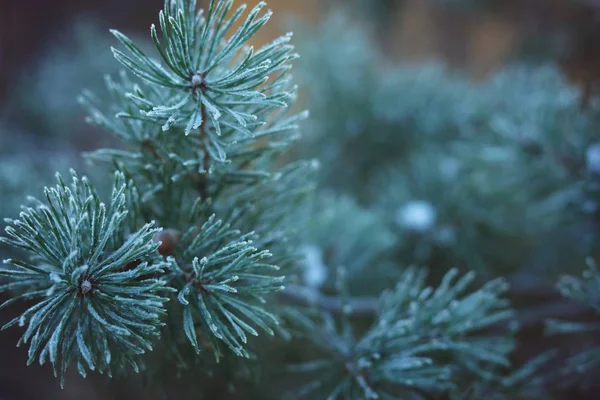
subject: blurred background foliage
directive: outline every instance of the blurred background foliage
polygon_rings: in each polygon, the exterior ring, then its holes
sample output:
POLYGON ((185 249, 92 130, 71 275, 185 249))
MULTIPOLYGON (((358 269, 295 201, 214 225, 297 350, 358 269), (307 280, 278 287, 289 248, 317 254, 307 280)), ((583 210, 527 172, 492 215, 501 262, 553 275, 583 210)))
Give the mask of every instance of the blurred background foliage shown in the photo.
MULTIPOLYGON (((587 319, 586 311, 556 301, 560 296, 553 288, 560 273, 580 274, 585 256, 596 255, 599 192, 594 177, 600 170, 600 150, 591 151, 600 138, 597 94, 600 81, 600 57, 596 47, 600 31, 600 0, 269 0, 269 6, 279 15, 254 40, 260 43, 293 28, 301 56, 296 73, 304 106, 310 108, 312 117, 305 125, 296 155, 320 158, 322 164, 321 187, 327 190, 315 199, 305 241, 307 268, 305 283, 333 292, 327 269, 343 265, 351 271, 349 285, 355 295, 377 295, 399 272, 388 260, 430 265, 434 281, 452 266, 476 269, 485 276, 511 276, 513 302, 529 309, 521 316, 525 324, 532 315, 538 321, 552 311, 587 319)), ((116 27, 131 35, 144 37, 163 0, 59 0, 31 2, 4 0, 0 21, 0 217, 16 214, 26 195, 39 193, 55 172, 84 165, 79 152, 107 145, 110 136, 87 124, 76 98, 84 87, 102 92, 103 75, 118 70, 108 47, 113 43, 107 28, 116 27)), ((51 375, 37 367, 23 368, 21 351, 5 333, 0 343, 0 399, 7 398, 140 398, 129 383, 116 389, 90 378, 61 392, 51 375)), ((524 349, 513 356, 519 362, 555 344, 566 352, 574 343, 532 341, 542 328, 539 323, 523 330, 524 349)))

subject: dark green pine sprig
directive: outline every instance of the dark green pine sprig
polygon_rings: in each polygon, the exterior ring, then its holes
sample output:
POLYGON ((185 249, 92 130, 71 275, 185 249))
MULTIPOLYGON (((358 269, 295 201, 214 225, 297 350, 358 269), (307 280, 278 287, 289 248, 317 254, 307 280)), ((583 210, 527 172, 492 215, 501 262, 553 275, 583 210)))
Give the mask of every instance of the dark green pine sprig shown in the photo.
MULTIPOLYGON (((270 12, 258 17, 264 6, 262 2, 255 7, 237 30, 232 28, 244 13, 245 5, 233 12, 231 0, 212 0, 206 16, 195 10, 197 1, 167 0, 160 15, 162 38, 158 43, 156 28, 151 29, 159 57, 155 59, 146 54, 121 33, 113 31, 129 52, 113 49, 116 58, 138 79, 129 79, 124 72, 118 80, 107 78, 107 86, 113 101, 107 106, 91 92, 86 91, 79 99, 90 111, 89 122, 106 128, 125 141, 128 149, 101 149, 90 154, 93 161, 107 162, 128 174, 135 182, 145 200, 171 196, 173 185, 181 181, 195 186, 204 200, 232 185, 251 185, 273 178, 272 160, 297 139, 298 122, 306 118, 306 111, 290 115, 288 105, 296 99, 296 89, 290 77, 291 62, 298 57, 287 34, 255 51, 244 43, 269 20, 270 12)), ((168 201, 181 200, 182 196, 175 194, 168 201)))
POLYGON ((258 329, 274 336, 274 329, 279 323, 275 315, 264 309, 265 295, 285 289, 283 283, 285 276, 272 274, 280 267, 267 263, 272 254, 267 250, 259 250, 252 245, 257 236, 254 232, 243 234, 212 215, 199 229, 192 227, 182 235, 180 246, 184 249, 175 257, 169 258, 174 274, 173 283, 179 288, 177 299, 183 308, 183 330, 197 353, 201 351, 197 330, 207 339, 218 360, 222 354, 219 342, 223 343, 237 355, 241 357, 249 358, 250 354, 244 346, 248 343, 248 335, 258 336, 258 329))
POLYGON ((289 63, 297 57, 292 46, 286 44, 292 36, 288 34, 257 50, 245 44, 270 18, 271 12, 258 16, 267 3, 260 2, 249 13, 246 19, 234 33, 229 32, 245 11, 247 5, 241 5, 228 20, 234 0, 211 0, 207 15, 196 11, 196 0, 190 0, 185 6, 183 0, 166 0, 165 5, 159 16, 161 39, 155 26, 151 26, 151 36, 164 65, 147 55, 128 38, 118 31, 111 31, 130 52, 130 56, 117 49, 113 49, 116 58, 133 73, 152 84, 172 89, 167 104, 156 104, 142 94, 131 94, 131 98, 146 110, 141 112, 147 119, 163 122, 165 130, 184 121, 186 126, 185 132, 189 134, 199 128, 205 119, 210 119, 214 127, 216 136, 221 136, 222 126, 250 135, 250 129, 265 122, 265 111, 286 107, 290 92, 278 90, 286 84, 285 73, 290 67, 289 63))
MULTIPOLYGON (((232 0, 212 0, 206 16, 196 10, 196 0, 167 0, 159 16, 162 39, 154 26, 150 30, 161 61, 150 58, 119 32, 112 31, 130 53, 113 49, 115 56, 138 80, 131 79, 123 72, 119 80, 106 79, 112 102, 107 106, 89 91, 79 98, 90 111, 89 122, 107 128, 126 142, 127 149, 102 149, 91 154, 92 160, 108 163, 122 171, 140 191, 141 215, 145 220, 153 219, 166 228, 163 237, 178 236, 168 254, 169 270, 167 274, 168 284, 179 292, 168 306, 169 322, 164 335, 182 331, 196 352, 207 344, 219 359, 225 347, 240 356, 250 357, 246 342, 262 330, 272 335, 278 321, 265 305, 269 293, 281 290, 284 276, 276 271, 296 260, 291 239, 290 208, 312 190, 313 163, 290 163, 274 171, 274 161, 297 137, 297 124, 307 113, 288 115, 287 103, 295 100, 296 92, 288 73, 295 57, 289 34, 255 51, 244 43, 269 20, 270 12, 259 18, 265 3, 258 4, 236 30, 232 29, 243 14, 245 6, 232 10, 232 0)), ((190 351, 177 343, 175 353, 190 351)))
MULTIPOLYGON (((335 319, 328 314, 321 314, 319 323, 297 312, 291 312, 290 319, 321 354, 321 358, 295 366, 293 370, 310 374, 315 377, 296 393, 298 398, 366 399, 431 398, 441 394, 456 393, 465 377, 488 383, 501 380, 503 372, 510 367, 508 356, 513 347, 511 332, 493 331, 497 327, 513 320, 515 313, 504 296, 508 284, 502 279, 496 279, 475 290, 468 290, 476 277, 472 272, 461 276, 456 268, 449 270, 436 288, 425 286, 425 269, 407 268, 394 289, 386 292, 380 297, 380 305, 375 322, 367 332, 361 335, 357 334, 347 319, 343 317, 340 330, 335 319)), ((349 301, 344 308, 344 315, 352 315, 352 309, 349 301)))
POLYGON ((76 363, 80 373, 85 376, 88 369, 111 375, 113 369, 129 366, 137 371, 136 357, 152 349, 152 344, 160 332, 168 288, 160 277, 167 266, 157 252, 159 244, 152 239, 159 230, 150 222, 135 230, 135 219, 129 213, 137 196, 134 188, 126 184, 123 174, 116 173, 110 204, 103 203, 89 180, 85 177, 80 178, 72 170, 72 182, 70 186, 57 174, 58 184, 54 187, 45 189, 45 202, 35 200, 34 207, 24 208, 18 220, 7 220, 6 237, 0 237, 0 241, 25 251, 29 256, 29 260, 9 259, 3 262, 14 267, 0 269, 0 274, 9 278, 8 282, 0 286, 0 291, 12 291, 17 295, 1 305, 0 309, 21 300, 29 300, 36 303, 19 316, 4 325, 3 329, 16 325, 27 327, 18 344, 29 344, 29 365, 38 359, 41 364, 50 361, 62 384, 67 366, 72 362, 76 363))
POLYGON ((296 90, 289 77, 290 62, 296 58, 288 34, 255 51, 245 43, 270 18, 270 12, 259 16, 265 4, 258 4, 236 30, 232 29, 244 12, 245 6, 232 10, 232 0, 211 0, 207 16, 196 10, 196 0, 167 0, 160 16, 161 40, 154 26, 151 31, 161 62, 149 58, 121 33, 113 32, 131 54, 113 50, 115 57, 139 79, 137 83, 122 73, 120 81, 106 79, 112 100, 107 107, 90 92, 80 97, 92 113, 88 121, 107 128, 126 142, 126 150, 100 150, 91 157, 105 161, 118 170, 110 203, 104 204, 89 181, 74 174, 70 187, 59 177, 58 186, 46 190, 46 201, 24 210, 19 219, 10 222, 4 242, 29 253, 29 260, 6 260, 14 267, 0 270, 9 279, 0 290, 14 292, 15 297, 3 304, 0 309, 21 300, 34 300, 35 304, 5 326, 22 325, 27 329, 20 342, 29 344, 29 363, 50 361, 61 381, 69 364, 76 364, 82 376, 92 369, 110 375, 129 366, 136 371, 146 367, 139 356, 152 349, 158 336, 171 338, 183 336, 185 347, 161 341, 161 348, 173 350, 172 355, 194 353, 207 344, 219 359, 225 350, 246 358, 251 357, 247 342, 262 331, 272 335, 278 327, 278 318, 268 309, 269 295, 283 289, 284 274, 277 270, 292 264, 295 259, 290 209, 312 191, 313 163, 297 162, 275 169, 275 158, 297 138, 297 124, 306 114, 287 115, 288 103, 295 100, 296 90))

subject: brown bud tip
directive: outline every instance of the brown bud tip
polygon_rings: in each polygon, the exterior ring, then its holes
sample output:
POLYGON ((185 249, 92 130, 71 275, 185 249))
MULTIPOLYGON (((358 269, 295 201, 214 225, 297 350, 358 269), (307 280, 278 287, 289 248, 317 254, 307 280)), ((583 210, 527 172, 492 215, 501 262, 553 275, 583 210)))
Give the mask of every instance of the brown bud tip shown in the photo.
POLYGON ((174 251, 181 237, 181 233, 179 231, 172 229, 169 229, 162 231, 155 234, 154 239, 155 242, 161 242, 161 243, 158 249, 159 254, 166 256, 171 255, 174 251))
POLYGON ((81 282, 80 286, 80 290, 82 295, 85 295, 91 291, 93 286, 92 287, 92 283, 88 280, 85 280, 81 282))

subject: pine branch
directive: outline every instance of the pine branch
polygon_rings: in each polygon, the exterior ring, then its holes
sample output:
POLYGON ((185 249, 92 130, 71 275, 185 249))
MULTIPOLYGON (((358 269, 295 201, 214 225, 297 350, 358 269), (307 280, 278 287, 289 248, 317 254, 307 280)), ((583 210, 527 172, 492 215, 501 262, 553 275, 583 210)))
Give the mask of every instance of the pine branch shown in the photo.
POLYGON ((102 204, 87 178, 75 179, 70 190, 63 183, 48 192, 48 204, 25 210, 7 231, 10 238, 2 241, 29 252, 29 261, 9 260, 16 268, 0 270, 12 280, 0 287, 0 291, 13 290, 18 294, 1 307, 19 300, 35 299, 40 302, 7 325, 29 325, 22 341, 30 343, 30 364, 37 356, 42 363, 48 358, 63 373, 69 363, 74 361, 83 376, 88 369, 110 374, 127 366, 139 371, 138 356, 151 349, 154 338, 161 334, 176 339, 160 348, 170 352, 167 358, 178 360, 182 354, 208 346, 218 359, 225 353, 249 358, 248 340, 262 331, 272 336, 279 322, 269 308, 265 295, 282 290, 284 276, 280 269, 293 263, 288 210, 311 191, 312 163, 296 162, 281 166, 274 160, 296 140, 298 124, 307 114, 288 115, 288 107, 297 97, 290 75, 291 64, 297 57, 289 33, 255 50, 246 43, 270 19, 271 11, 263 13, 266 3, 260 2, 244 16, 246 5, 233 9, 233 0, 211 0, 206 14, 197 10, 197 0, 166 0, 159 16, 159 28, 152 25, 150 34, 159 58, 152 58, 122 33, 112 31, 125 50, 112 49, 115 57, 134 77, 122 72, 118 79, 105 78, 111 100, 108 104, 87 90, 79 99, 89 110, 88 122, 105 128, 124 141, 125 149, 100 149, 87 156, 118 171, 110 205, 102 204), (168 299, 162 293, 177 292, 168 299))
POLYGON ((184 251, 175 251, 176 256, 167 258, 171 265, 171 283, 178 288, 177 300, 183 307, 183 330, 196 352, 200 352, 197 328, 201 331, 203 336, 209 340, 217 358, 221 356, 219 342, 223 343, 238 356, 249 358, 250 354, 244 347, 248 340, 247 334, 258 337, 258 328, 270 335, 274 335, 274 328, 278 323, 277 318, 259 305, 265 302, 262 295, 283 290, 282 282, 285 277, 272 274, 280 270, 278 266, 270 264, 266 260, 272 256, 268 250, 260 251, 251 244, 258 236, 252 233, 244 235, 217 219, 213 215, 199 228, 193 227, 183 234, 177 246, 184 251), (206 254, 201 259, 196 254, 206 254))
POLYGON ((328 312, 318 313, 319 323, 299 313, 290 313, 290 322, 295 323, 313 345, 322 351, 322 359, 297 366, 295 370, 316 374, 315 384, 307 384, 299 396, 325 396, 334 399, 338 394, 345 398, 403 398, 422 391, 433 394, 451 392, 462 377, 470 375, 484 379, 492 379, 494 372, 509 366, 508 355, 512 347, 512 339, 503 332, 497 333, 490 331, 492 327, 510 322, 515 316, 504 297, 507 287, 505 280, 499 279, 487 283, 479 289, 470 292, 466 289, 474 281, 474 273, 459 276, 457 270, 451 269, 436 288, 425 286, 425 273, 423 269, 412 268, 406 270, 395 289, 384 293, 379 301, 379 311, 371 328, 361 337, 356 337, 348 318, 342 318, 342 327, 338 330, 335 320, 328 312))
POLYGON ((49 360, 63 385, 64 374, 69 364, 74 361, 83 377, 88 369, 110 374, 115 367, 139 369, 136 358, 152 348, 152 341, 159 335, 167 299, 164 295, 170 291, 165 280, 154 278, 163 274, 166 267, 156 252, 158 244, 151 240, 158 230, 150 222, 137 230, 134 217, 127 214, 137 196, 134 188, 126 185, 123 174, 116 173, 110 204, 101 203, 92 184, 84 177, 80 179, 72 170, 72 183, 69 188, 58 174, 58 186, 45 189, 46 202, 30 199, 36 203, 33 208, 25 208, 18 220, 8 220, 7 237, 0 237, 0 241, 29 252, 32 257, 30 262, 14 259, 4 261, 15 268, 0 269, 0 274, 9 278, 10 282, 0 286, 0 291, 14 291, 18 295, 0 305, 1 309, 20 300, 34 300, 35 304, 18 317, 4 325, 3 329, 16 325, 28 327, 18 344, 29 343, 29 365, 38 359, 41 365, 49 360), (133 265, 126 271, 121 270, 124 265, 133 265))
MULTIPOLYGON (((346 299, 338 296, 329 296, 324 294, 316 288, 297 284, 287 284, 284 290, 279 294, 284 298, 294 303, 315 307, 323 311, 338 315, 346 314, 357 317, 372 317, 377 314, 380 306, 380 298, 373 296, 353 296, 346 299)), ((525 328, 543 323, 548 318, 560 318, 583 314, 587 308, 573 301, 562 299, 557 299, 550 303, 525 307, 519 314, 520 327, 525 328)), ((520 274, 508 279, 510 289, 506 296, 517 299, 531 298, 545 300, 549 298, 557 298, 558 290, 553 290, 542 284, 523 283, 520 274)))
POLYGON ((314 306, 321 310, 335 314, 340 314, 344 313, 358 317, 372 317, 378 312, 379 306, 379 298, 375 297, 351 297, 347 299, 342 299, 341 297, 329 296, 322 294, 318 289, 296 284, 288 284, 285 289, 281 292, 281 296, 296 303, 308 306, 314 306))

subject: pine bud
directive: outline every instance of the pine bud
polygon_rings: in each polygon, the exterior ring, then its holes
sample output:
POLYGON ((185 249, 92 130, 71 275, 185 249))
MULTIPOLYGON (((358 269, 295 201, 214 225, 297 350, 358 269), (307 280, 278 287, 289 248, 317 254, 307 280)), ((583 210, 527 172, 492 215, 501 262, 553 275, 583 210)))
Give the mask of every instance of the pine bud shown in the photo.
POLYGON ((173 229, 167 229, 162 231, 155 234, 154 239, 155 242, 159 242, 161 243, 158 249, 159 255, 166 256, 171 255, 174 251, 178 243, 181 238, 181 232, 173 229))
POLYGON ((93 287, 91 282, 88 280, 84 280, 80 285, 80 292, 82 295, 86 295, 87 294, 91 291, 93 287))
POLYGON ((191 81, 193 88, 200 88, 205 83, 203 75, 199 72, 197 72, 192 76, 191 81))
POLYGON ((436 224, 437 213, 435 208, 430 202, 416 200, 407 203, 399 209, 396 218, 396 222, 402 227, 409 230, 421 233, 428 231, 436 224))
POLYGON ((201 76, 198 74, 194 74, 192 78, 192 84, 195 86, 197 86, 201 84, 202 80, 201 76))

